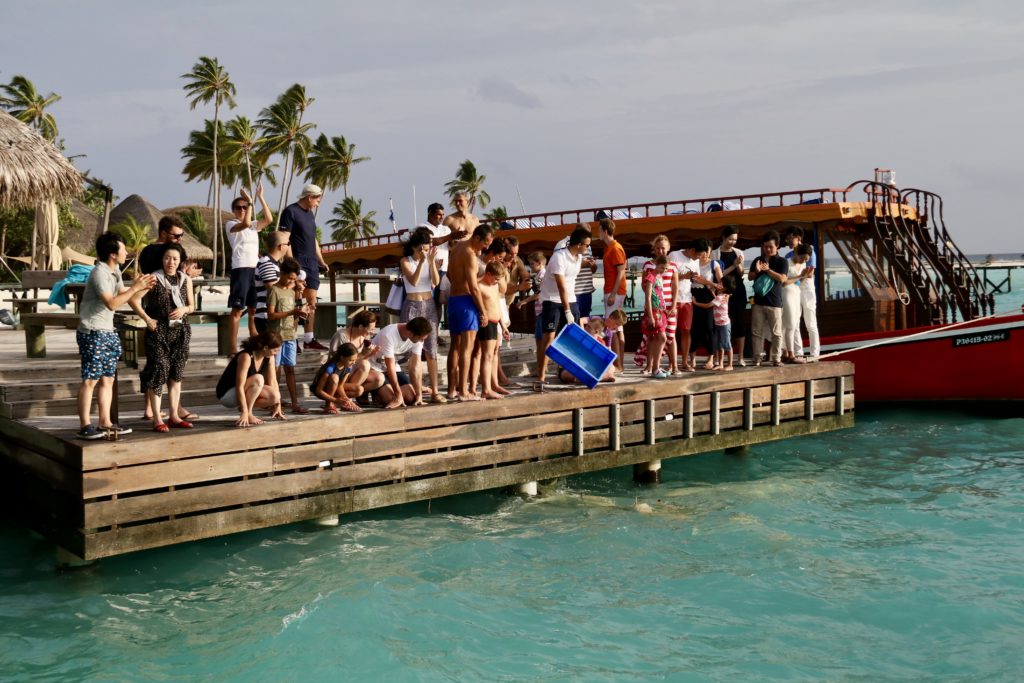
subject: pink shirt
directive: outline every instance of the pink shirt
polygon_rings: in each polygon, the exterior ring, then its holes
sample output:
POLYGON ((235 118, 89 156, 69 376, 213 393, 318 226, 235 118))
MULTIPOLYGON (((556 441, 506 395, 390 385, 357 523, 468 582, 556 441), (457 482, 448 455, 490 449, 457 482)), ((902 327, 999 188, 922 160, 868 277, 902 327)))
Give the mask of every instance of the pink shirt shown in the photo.
MULTIPOLYGON (((670 260, 662 275, 662 309, 667 310, 676 304, 672 300, 672 273, 678 271, 676 264, 670 260)), ((645 262, 643 269, 643 278, 646 279, 648 275, 652 275, 656 268, 653 260, 645 262)))
POLYGON ((729 294, 717 294, 712 301, 713 309, 713 317, 715 326, 725 326, 730 324, 728 309, 729 294))

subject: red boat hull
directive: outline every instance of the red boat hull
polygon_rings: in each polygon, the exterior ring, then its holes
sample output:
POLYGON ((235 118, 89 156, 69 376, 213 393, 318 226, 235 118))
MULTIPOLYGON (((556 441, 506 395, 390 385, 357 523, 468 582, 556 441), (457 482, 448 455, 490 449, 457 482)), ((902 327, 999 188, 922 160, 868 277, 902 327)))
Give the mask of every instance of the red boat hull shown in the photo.
POLYGON ((1024 401, 1024 315, 1012 315, 974 321, 952 328, 919 328, 891 332, 869 333, 822 339, 822 356, 840 352, 831 358, 855 362, 855 393, 857 402, 907 401, 1024 401))

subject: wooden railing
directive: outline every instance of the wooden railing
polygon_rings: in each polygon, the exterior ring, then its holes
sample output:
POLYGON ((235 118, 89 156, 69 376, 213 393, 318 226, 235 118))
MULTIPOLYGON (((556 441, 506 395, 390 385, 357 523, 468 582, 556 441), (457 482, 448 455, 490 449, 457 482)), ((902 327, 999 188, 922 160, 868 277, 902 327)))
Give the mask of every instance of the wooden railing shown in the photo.
MULTIPOLYGON (((759 209, 809 203, 832 203, 845 202, 850 188, 819 188, 812 189, 741 195, 731 195, 638 204, 617 205, 571 210, 567 211, 510 216, 501 220, 519 229, 557 226, 582 222, 592 222, 604 217, 623 220, 692 213, 703 213, 722 210, 759 209)), ((322 245, 322 250, 329 253, 343 249, 377 246, 401 243, 411 230, 403 229, 397 232, 362 238, 346 242, 328 243, 322 245)))

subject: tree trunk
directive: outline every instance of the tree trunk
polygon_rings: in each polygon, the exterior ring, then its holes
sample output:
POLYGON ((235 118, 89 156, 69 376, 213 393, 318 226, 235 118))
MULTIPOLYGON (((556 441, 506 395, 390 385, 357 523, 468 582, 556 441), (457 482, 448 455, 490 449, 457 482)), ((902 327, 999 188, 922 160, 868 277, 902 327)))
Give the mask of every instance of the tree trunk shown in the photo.
POLYGON ((219 264, 220 224, 220 185, 218 169, 218 131, 220 98, 219 95, 215 99, 215 111, 213 141, 213 180, 214 194, 213 208, 214 212, 213 217, 213 227, 214 231, 213 248, 213 264, 212 268, 213 274, 216 277, 219 264))
MULTIPOLYGON (((288 188, 286 183, 282 183, 282 191, 275 218, 275 230, 279 230, 280 228, 281 215, 284 207, 288 188)), ((291 146, 289 145, 286 151, 284 168, 287 173, 291 158, 291 146)))

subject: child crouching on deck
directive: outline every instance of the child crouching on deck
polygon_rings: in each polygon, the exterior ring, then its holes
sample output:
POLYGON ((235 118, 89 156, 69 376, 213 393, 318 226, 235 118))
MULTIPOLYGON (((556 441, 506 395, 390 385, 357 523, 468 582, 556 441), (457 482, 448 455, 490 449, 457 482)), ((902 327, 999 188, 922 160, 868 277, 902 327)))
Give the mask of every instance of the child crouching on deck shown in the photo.
POLYGON ((311 384, 311 390, 318 397, 325 401, 324 413, 329 414, 337 414, 339 409, 349 412, 363 412, 352 398, 362 394, 362 386, 352 382, 354 366, 359 359, 359 352, 352 343, 343 343, 338 348, 318 370, 311 384))

